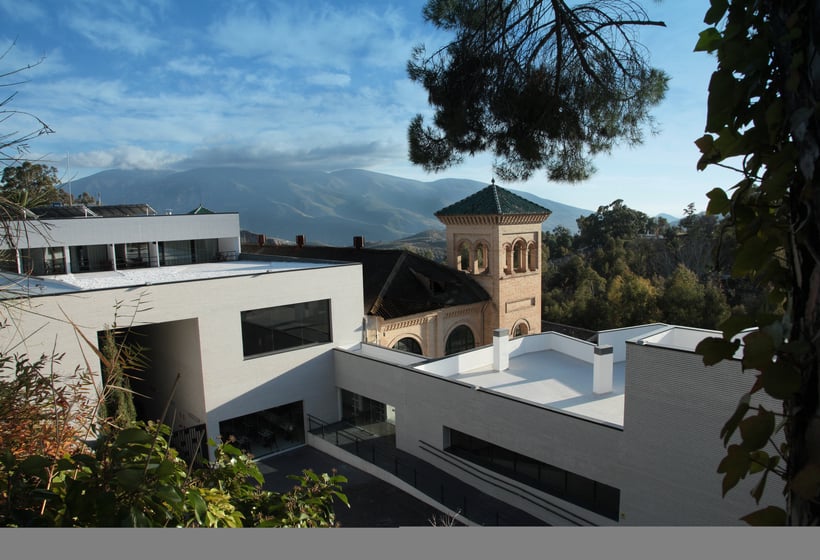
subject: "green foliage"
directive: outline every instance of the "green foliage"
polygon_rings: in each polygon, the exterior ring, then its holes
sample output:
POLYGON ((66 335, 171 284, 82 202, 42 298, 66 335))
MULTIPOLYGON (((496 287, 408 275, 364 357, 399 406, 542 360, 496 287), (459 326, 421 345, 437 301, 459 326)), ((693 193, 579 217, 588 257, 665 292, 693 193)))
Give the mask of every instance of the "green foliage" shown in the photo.
POLYGON ((727 316, 729 311, 725 299, 719 289, 709 279, 705 284, 696 275, 681 263, 666 281, 659 305, 663 311, 663 321, 672 324, 714 329, 727 316))
POLYGON ((731 292, 717 280, 718 272, 732 262, 717 259, 718 234, 722 225, 714 217, 697 214, 692 204, 681 223, 673 226, 664 220, 649 219, 644 213, 630 209, 617 199, 612 204, 599 207, 595 213, 578 218, 579 233, 574 236, 559 230, 544 235, 545 255, 550 259, 543 264, 542 289, 543 317, 549 321, 594 330, 613 328, 660 321, 687 326, 714 328, 729 315, 731 292), (687 267, 686 262, 697 263, 702 272, 697 274, 687 267))
POLYGON ((714 341, 698 346, 706 364, 730 357, 725 350, 742 326, 758 329, 743 336, 742 368, 758 372, 749 395, 761 392, 782 403, 782 412, 775 413, 742 402, 723 430, 728 452, 718 471, 724 474, 724 492, 751 473, 761 477, 752 495, 759 502, 767 475, 774 474, 785 480, 786 508, 768 507, 743 517, 749 524, 820 524, 820 486, 816 475, 820 445, 815 435, 818 410, 818 364, 820 332, 820 229, 817 168, 820 161, 820 116, 816 110, 820 98, 813 65, 818 57, 816 38, 817 3, 795 1, 713 0, 704 20, 710 27, 701 33, 694 50, 717 54, 717 67, 710 80, 706 134, 695 142, 701 152, 698 168, 717 165, 736 169, 741 177, 729 190, 715 189, 709 193, 708 213, 724 216, 733 239, 732 276, 765 288, 766 297, 759 311, 738 308, 724 325, 722 343, 714 341), (782 434, 783 443, 776 445, 774 457, 763 458, 761 447, 782 434), (728 436, 740 432, 741 444, 729 444, 728 436))
MULTIPOLYGON (((334 506, 337 500, 350 507, 342 489, 345 477, 303 471, 292 491, 282 494, 263 490, 263 476, 252 459, 228 443, 213 445, 215 461, 189 466, 170 445, 171 429, 166 423, 133 421, 132 393, 123 386, 123 378, 109 378, 99 400, 115 413, 100 416, 94 406, 83 406, 91 380, 72 384, 54 376, 56 361, 48 356, 32 362, 25 356, 8 356, 0 353, 0 468, 0 527, 193 527, 294 526, 326 527, 336 525, 334 506), (14 368, 14 375, 9 376, 5 370, 14 368), (101 419, 102 429, 95 429, 101 419)), ((139 364, 141 349, 132 348, 121 330, 110 330, 101 338, 106 342, 103 348, 92 347, 108 373, 139 364)), ((134 309, 141 308, 141 295, 134 309)))
POLYGON ((593 248, 605 247, 610 239, 622 240, 627 239, 633 239, 640 234, 645 233, 650 229, 650 220, 645 213, 628 208, 619 198, 607 206, 600 206, 595 213, 576 219, 579 230, 578 245, 582 247, 593 248))
POLYGON ((504 179, 527 179, 537 170, 545 168, 550 179, 576 181, 587 178, 594 170, 591 159, 595 154, 606 153, 619 144, 635 145, 642 141, 644 127, 653 123, 648 110, 661 101, 667 88, 667 75, 647 64, 645 50, 633 37, 637 26, 665 24, 649 20, 640 5, 632 0, 599 0, 570 7, 565 3, 540 0, 478 1, 429 0, 423 9, 425 19, 437 27, 456 34, 452 42, 428 55, 423 46, 416 47, 408 64, 408 75, 427 90, 429 103, 436 109, 432 127, 425 124, 421 114, 412 119, 408 132, 410 160, 428 170, 442 170, 477 152, 492 151, 496 157, 495 172, 504 179))
POLYGON ((334 502, 338 500, 348 506, 347 498, 340 490, 345 477, 304 471, 293 490, 283 494, 262 490, 263 477, 251 459, 226 443, 216 447, 217 462, 192 469, 169 444, 170 428, 163 424, 137 422, 128 427, 102 437, 96 441, 91 452, 71 454, 58 458, 39 455, 17 458, 5 450, 0 455, 0 526, 103 527, 231 527, 254 526, 283 527, 335 526, 334 502))
POLYGON ((5 166, 0 183, 0 196, 10 202, 25 208, 29 208, 59 202, 69 202, 67 193, 58 187, 60 182, 57 176, 57 169, 52 166, 23 162, 20 166, 5 166))

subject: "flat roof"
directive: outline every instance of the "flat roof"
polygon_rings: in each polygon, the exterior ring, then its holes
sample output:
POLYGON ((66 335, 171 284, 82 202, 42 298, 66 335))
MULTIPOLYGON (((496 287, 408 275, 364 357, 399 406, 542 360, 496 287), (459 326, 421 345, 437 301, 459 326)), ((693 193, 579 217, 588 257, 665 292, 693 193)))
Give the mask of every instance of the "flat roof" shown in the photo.
POLYGON ((108 271, 30 277, 6 274, 0 280, 6 289, 17 297, 25 295, 50 295, 60 293, 181 282, 278 272, 323 268, 338 266, 348 266, 356 263, 305 262, 290 260, 241 260, 231 261, 108 271))
POLYGON ((485 389, 577 416, 622 427, 624 415, 624 380, 625 362, 615 362, 613 366, 613 391, 598 395, 593 392, 593 364, 554 350, 542 350, 510 356, 508 369, 500 372, 494 370, 491 363, 457 373, 443 376, 485 389))

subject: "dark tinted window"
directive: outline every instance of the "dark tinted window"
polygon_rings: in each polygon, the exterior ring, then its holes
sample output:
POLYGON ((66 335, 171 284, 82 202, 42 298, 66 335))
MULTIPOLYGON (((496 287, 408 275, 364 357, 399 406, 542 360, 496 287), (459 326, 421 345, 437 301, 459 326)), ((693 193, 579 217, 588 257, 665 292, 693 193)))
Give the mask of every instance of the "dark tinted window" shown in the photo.
POLYGON ((248 357, 327 342, 331 342, 330 300, 318 300, 320 301, 305 302, 254 310, 242 311, 241 318, 244 356, 248 357))

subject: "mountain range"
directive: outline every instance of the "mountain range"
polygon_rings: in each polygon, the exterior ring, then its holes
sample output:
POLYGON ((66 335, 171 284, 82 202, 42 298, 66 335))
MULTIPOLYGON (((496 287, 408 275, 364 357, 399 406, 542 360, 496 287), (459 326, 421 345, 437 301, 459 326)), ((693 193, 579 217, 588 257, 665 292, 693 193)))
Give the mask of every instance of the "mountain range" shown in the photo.
MULTIPOLYGON (((308 242, 335 245, 350 245, 354 236, 362 236, 369 241, 393 241, 427 230, 444 230, 443 226, 434 216, 435 212, 485 187, 485 183, 464 179, 447 179, 425 182, 361 170, 345 170, 326 172, 304 170, 254 169, 235 167, 215 167, 178 171, 110 170, 72 181, 69 187, 74 196, 86 191, 104 204, 147 203, 159 213, 187 213, 201 205, 214 212, 238 212, 243 230, 292 241, 298 233, 304 235, 308 242)), ((541 198, 526 192, 508 189, 553 211, 543 227, 548 231, 560 225, 576 233, 576 218, 594 212, 541 198)))

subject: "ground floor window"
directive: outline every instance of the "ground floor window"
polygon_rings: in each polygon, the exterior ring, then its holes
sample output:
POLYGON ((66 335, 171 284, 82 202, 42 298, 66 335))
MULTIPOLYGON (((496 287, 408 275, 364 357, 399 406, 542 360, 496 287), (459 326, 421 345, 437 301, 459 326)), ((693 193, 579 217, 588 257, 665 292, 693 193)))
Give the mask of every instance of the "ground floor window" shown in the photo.
POLYGON ((395 433, 395 407, 346 390, 340 389, 342 420, 377 435, 391 435, 395 433))
POLYGON ((257 457, 286 450, 304 444, 305 438, 302 401, 292 403, 264 410, 233 418, 220 422, 219 427, 221 437, 223 441, 230 441, 245 452, 257 457))
POLYGON ((613 487, 534 459, 450 428, 445 428, 450 441, 446 451, 520 482, 614 520, 618 520, 620 505, 620 489, 613 487))
POLYGON ((387 419, 386 404, 380 402, 343 389, 341 390, 342 412, 342 420, 358 426, 383 422, 387 419))

